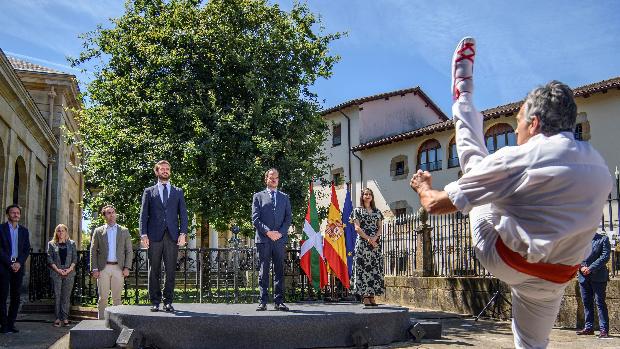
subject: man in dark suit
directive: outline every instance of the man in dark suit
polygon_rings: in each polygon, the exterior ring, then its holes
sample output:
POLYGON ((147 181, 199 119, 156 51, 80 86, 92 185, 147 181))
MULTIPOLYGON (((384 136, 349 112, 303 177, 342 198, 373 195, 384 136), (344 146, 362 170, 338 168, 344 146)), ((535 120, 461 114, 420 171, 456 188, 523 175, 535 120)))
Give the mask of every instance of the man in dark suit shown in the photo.
POLYGON ((27 228, 18 225, 21 215, 21 207, 15 204, 7 207, 6 212, 7 218, 7 222, 0 225, 0 333, 15 333, 19 332, 14 325, 17 315, 20 303, 20 290, 24 274, 24 266, 30 252, 29 232, 27 228), (6 300, 10 293, 10 303, 7 314, 6 300))
POLYGON ((168 313, 174 311, 172 304, 174 296, 175 274, 178 255, 178 246, 185 245, 188 228, 188 214, 182 189, 172 186, 169 181, 170 177, 170 165, 168 161, 162 160, 155 165, 154 171, 159 183, 145 189, 142 198, 140 218, 140 226, 141 240, 144 247, 148 248, 149 267, 149 296, 152 304, 151 311, 159 311, 159 305, 162 299, 162 294, 160 286, 162 256, 166 272, 166 276, 163 295, 164 309, 168 313))
POLYGON ((286 311, 290 310, 284 303, 284 269, 285 247, 288 237, 288 230, 292 221, 291 207, 288 195, 278 190, 279 174, 277 170, 272 168, 266 171, 264 179, 267 187, 265 190, 255 193, 253 197, 252 216, 252 221, 256 231, 255 240, 260 265, 259 278, 260 301, 257 311, 264 311, 268 302, 269 276, 269 269, 273 260, 274 280, 274 301, 276 310, 286 311))
POLYGON ((585 321, 584 329, 577 332, 577 335, 594 335, 594 300, 595 298, 599 316, 599 338, 608 338, 609 321, 607 308, 605 299, 607 282, 609 278, 608 269, 606 265, 610 257, 611 249, 610 243, 607 235, 599 234, 595 234, 592 241, 592 250, 590 254, 582 263, 578 275, 578 277, 584 309, 585 321))

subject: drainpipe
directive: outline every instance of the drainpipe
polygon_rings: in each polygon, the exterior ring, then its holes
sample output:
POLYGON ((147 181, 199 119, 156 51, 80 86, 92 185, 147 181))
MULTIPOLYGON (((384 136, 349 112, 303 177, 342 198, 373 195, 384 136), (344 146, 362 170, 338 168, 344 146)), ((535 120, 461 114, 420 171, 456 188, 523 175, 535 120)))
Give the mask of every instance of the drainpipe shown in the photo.
POLYGON ((351 130, 351 121, 348 115, 347 115, 341 110, 338 111, 347 119, 347 139, 348 159, 348 174, 349 182, 353 181, 352 180, 351 159, 351 136, 350 138, 351 130))
POLYGON ((351 151, 351 153, 359 160, 360 182, 360 186, 363 187, 363 162, 361 158, 356 154, 355 155, 355 151, 351 151))

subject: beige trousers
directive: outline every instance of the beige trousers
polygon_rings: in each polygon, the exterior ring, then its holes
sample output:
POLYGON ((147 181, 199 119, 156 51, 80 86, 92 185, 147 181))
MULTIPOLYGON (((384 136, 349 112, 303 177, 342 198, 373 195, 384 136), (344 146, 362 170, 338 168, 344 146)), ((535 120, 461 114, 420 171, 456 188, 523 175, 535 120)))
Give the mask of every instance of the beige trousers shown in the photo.
POLYGON ((104 319, 105 308, 107 307, 109 293, 112 292, 112 297, 113 305, 121 305, 121 296, 124 284, 124 279, 120 265, 107 265, 104 269, 100 271, 100 275, 97 281, 98 291, 99 296, 98 301, 98 319, 104 319))

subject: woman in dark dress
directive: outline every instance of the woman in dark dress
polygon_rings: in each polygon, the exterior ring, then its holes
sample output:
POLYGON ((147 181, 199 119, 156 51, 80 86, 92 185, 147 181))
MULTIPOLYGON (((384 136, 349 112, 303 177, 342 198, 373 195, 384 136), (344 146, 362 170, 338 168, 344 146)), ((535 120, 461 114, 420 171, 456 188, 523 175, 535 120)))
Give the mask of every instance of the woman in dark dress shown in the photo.
POLYGON ((364 188, 360 200, 360 207, 355 208, 351 215, 350 220, 354 225, 358 235, 356 240, 355 249, 355 255, 353 261, 353 292, 361 296, 363 304, 367 306, 376 306, 375 297, 383 294, 385 290, 384 283, 384 273, 380 239, 382 228, 383 214, 375 207, 374 196, 372 189, 364 188))

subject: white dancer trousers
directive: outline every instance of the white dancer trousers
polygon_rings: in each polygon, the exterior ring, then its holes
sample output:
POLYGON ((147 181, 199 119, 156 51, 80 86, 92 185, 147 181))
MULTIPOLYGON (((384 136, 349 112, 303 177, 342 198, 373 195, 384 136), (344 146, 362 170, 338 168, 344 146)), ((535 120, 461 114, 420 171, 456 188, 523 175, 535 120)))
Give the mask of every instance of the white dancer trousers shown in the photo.
MULTIPOLYGON (((495 246, 498 234, 494 227, 499 220, 498 215, 492 210, 492 203, 473 208, 469 213, 472 236, 472 243, 477 257, 482 265, 494 276, 507 284, 511 287, 513 320, 512 325, 515 347, 533 349, 546 348, 549 341, 549 336, 558 313, 565 287, 569 283, 559 284, 555 283, 522 273, 505 264, 499 255, 495 246)), ((483 116, 474 107, 469 93, 464 93, 453 105, 452 109, 455 123, 457 150, 463 174, 467 173, 489 154, 485 145, 483 131, 483 116)))

